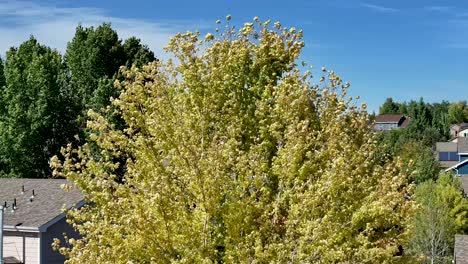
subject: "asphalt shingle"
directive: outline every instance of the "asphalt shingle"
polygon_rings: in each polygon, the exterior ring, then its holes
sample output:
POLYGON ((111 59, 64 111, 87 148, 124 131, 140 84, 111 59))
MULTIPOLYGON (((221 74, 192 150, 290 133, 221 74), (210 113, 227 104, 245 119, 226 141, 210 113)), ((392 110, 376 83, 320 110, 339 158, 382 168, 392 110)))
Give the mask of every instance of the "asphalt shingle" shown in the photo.
POLYGON ((468 153, 468 137, 459 137, 457 142, 458 148, 458 152, 461 153, 468 153))
POLYGON ((468 235, 455 235, 455 246, 454 251, 455 263, 458 264, 468 264, 468 235))
POLYGON ((68 193, 61 189, 61 184, 70 184, 66 180, 60 179, 14 179, 0 178, 0 203, 2 206, 6 202, 7 206, 4 212, 4 225, 9 226, 17 226, 38 228, 61 214, 63 208, 70 208, 77 205, 83 201, 83 196, 77 189, 72 188, 68 193), (12 206, 14 199, 16 199, 17 208, 13 213, 12 206), (35 195, 31 203, 30 199, 33 189, 35 195), (22 186, 24 186, 24 193, 22 193, 22 186))

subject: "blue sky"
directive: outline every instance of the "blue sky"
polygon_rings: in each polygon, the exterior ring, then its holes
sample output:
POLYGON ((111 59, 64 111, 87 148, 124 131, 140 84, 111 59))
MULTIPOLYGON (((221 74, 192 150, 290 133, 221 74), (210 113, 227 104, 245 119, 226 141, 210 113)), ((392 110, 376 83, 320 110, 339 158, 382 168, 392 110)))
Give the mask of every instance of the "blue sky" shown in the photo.
POLYGON ((6 48, 23 42, 31 33, 42 42, 63 52, 67 43, 73 36, 75 26, 80 22, 86 26, 110 21, 122 37, 134 35, 140 38, 153 49, 158 57, 166 58, 161 49, 175 32, 200 29, 203 33, 215 29, 215 21, 231 13, 234 23, 250 22, 255 15, 264 20, 280 21, 284 25, 304 29, 306 46, 303 53, 302 59, 319 68, 323 66, 336 72, 352 84, 350 91, 351 95, 358 95, 368 103, 370 110, 375 110, 388 96, 400 101, 423 98, 430 102, 444 100, 455 101, 468 99, 468 2, 456 1, 439 1, 405 0, 381 1, 375 0, 355 1, 351 0, 253 1, 236 0, 198 1, 175 0, 169 1, 116 0, 94 1, 67 0, 57 1, 18 1, 0 0, 0 51, 3 58, 6 48))

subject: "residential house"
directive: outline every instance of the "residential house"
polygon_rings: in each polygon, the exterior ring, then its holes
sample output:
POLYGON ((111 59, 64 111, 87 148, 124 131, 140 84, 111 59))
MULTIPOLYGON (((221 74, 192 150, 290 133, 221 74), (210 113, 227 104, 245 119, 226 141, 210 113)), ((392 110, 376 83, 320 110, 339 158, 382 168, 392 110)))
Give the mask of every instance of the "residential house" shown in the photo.
POLYGON ((453 263, 458 264, 468 264, 468 235, 455 235, 454 257, 453 263))
POLYGON ((25 263, 30 264, 41 263, 48 264, 63 263, 66 259, 58 252, 53 250, 51 245, 55 237, 63 240, 63 233, 65 233, 70 237, 78 237, 78 235, 70 225, 66 221, 65 215, 62 211, 63 208, 79 207, 85 204, 82 194, 78 190, 74 189, 67 192, 61 189, 61 185, 69 183, 65 180, 57 179, 8 179, 0 178, 0 203, 5 207, 4 212, 3 243, 3 255, 5 263, 25 263))
POLYGON ((437 157, 441 165, 447 172, 450 171, 461 177, 460 178, 461 182, 465 195, 468 195, 468 137, 459 137, 456 142, 436 142, 437 157))
POLYGON ((461 176, 462 175, 468 176, 468 137, 459 137, 457 142, 437 142, 436 145, 437 157, 442 167, 446 168, 446 171, 452 171, 456 174, 461 176))
MULTIPOLYGON (((457 146, 458 163, 454 164, 445 171, 452 171, 458 175, 463 176, 467 176, 468 178, 468 137, 459 137, 457 142, 455 143, 457 146)), ((439 152, 439 158, 441 154, 439 152)), ((450 142, 453 143, 455 142, 450 142)))
POLYGON ((407 127, 410 123, 412 119, 403 115, 395 114, 386 114, 384 115, 380 115, 376 117, 375 123, 373 129, 376 131, 388 131, 396 129, 399 129, 407 127))
POLYGON ((458 124, 455 124, 450 127, 450 134, 452 138, 464 137, 468 137, 468 123, 462 123, 458 124))

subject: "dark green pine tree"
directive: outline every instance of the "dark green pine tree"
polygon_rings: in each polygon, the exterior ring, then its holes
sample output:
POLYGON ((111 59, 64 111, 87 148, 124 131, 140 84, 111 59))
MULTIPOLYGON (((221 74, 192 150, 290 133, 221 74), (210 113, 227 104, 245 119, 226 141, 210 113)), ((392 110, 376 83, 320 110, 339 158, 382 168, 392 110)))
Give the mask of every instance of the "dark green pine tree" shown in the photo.
POLYGON ((62 84, 63 74, 63 68, 62 57, 58 52, 38 43, 36 39, 32 37, 17 48, 12 48, 7 52, 4 70, 6 83, 0 96, 0 104, 3 112, 0 116, 0 160, 2 175, 13 177, 49 177, 51 171, 48 164, 50 157, 57 154, 62 146, 68 141, 71 136, 69 126, 73 123, 69 114, 67 92, 62 84))
POLYGON ((400 111, 400 106, 399 104, 394 102, 392 98, 390 97, 391 98, 387 98, 383 105, 380 107, 379 112, 380 115, 387 114, 401 114, 400 111))

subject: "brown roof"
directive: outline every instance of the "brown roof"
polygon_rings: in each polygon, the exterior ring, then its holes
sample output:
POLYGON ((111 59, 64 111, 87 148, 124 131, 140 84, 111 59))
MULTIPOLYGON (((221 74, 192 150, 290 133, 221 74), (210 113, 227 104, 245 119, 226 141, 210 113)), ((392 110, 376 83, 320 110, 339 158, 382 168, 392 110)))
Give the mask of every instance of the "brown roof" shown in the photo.
POLYGON ((452 131, 453 130, 457 130, 456 131, 462 130, 466 128, 468 128, 468 123, 458 123, 460 124, 455 124, 451 126, 452 131))
POLYGON ((4 212, 4 226, 16 226, 19 228, 27 227, 28 228, 39 228, 62 214, 62 208, 69 208, 75 206, 83 202, 83 197, 81 193, 74 188, 68 192, 63 191, 60 186, 69 182, 62 179, 14 179, 0 178, 0 205, 4 205, 5 200, 7 202, 7 206, 4 212), (13 213, 12 206, 15 197, 16 199, 17 208, 13 213), (32 195, 33 189, 35 195, 31 202, 29 199, 32 195), (24 186, 24 193, 22 193, 22 186, 24 186))
POLYGON ((455 263, 460 264, 468 264, 468 235, 455 235, 455 239, 454 256, 455 263))
POLYGON ((386 115, 381 115, 377 116, 375 122, 378 123, 399 123, 402 118, 404 117, 403 115, 393 114, 384 114, 386 115))
POLYGON ((401 128, 405 128, 411 123, 411 119, 410 117, 406 117, 402 124, 400 126, 401 128))

